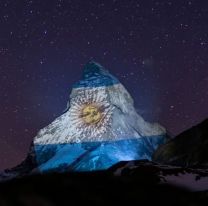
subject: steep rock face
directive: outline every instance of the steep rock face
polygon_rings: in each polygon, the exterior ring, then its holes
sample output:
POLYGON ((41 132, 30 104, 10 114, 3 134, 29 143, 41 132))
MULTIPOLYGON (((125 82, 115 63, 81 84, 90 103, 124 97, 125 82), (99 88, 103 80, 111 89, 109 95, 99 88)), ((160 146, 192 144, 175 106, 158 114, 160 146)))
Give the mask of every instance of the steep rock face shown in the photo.
POLYGON ((155 152, 153 157, 154 161, 156 161, 163 164, 169 164, 182 166, 189 167, 207 167, 208 165, 208 120, 206 120, 201 123, 184 132, 177 136, 173 139, 169 141, 165 144, 160 146, 156 152, 155 152))
POLYGON ((141 159, 151 159, 153 153, 159 145, 165 142, 166 138, 166 131, 163 127, 156 123, 147 123, 142 117, 136 113, 133 103, 133 99, 124 87, 119 81, 100 65, 94 62, 89 62, 84 68, 83 78, 73 86, 66 112, 49 125, 41 130, 35 138, 33 151, 35 152, 36 160, 39 171, 57 170, 62 171, 68 170, 79 171, 86 171, 106 169, 119 161, 141 159))
POLYGON ((51 124, 40 130, 32 143, 26 159, 19 165, 14 168, 6 170, 0 174, 0 180, 5 180, 31 173, 50 171, 56 171, 60 172, 69 171, 89 171, 106 169, 121 161, 147 159, 151 160, 153 152, 157 149, 159 145, 163 144, 167 140, 166 130, 160 125, 156 123, 147 123, 142 117, 136 113, 133 103, 133 99, 118 79, 113 76, 100 65, 94 62, 89 62, 84 68, 83 76, 81 80, 75 84, 72 89, 65 113, 56 119, 51 124))

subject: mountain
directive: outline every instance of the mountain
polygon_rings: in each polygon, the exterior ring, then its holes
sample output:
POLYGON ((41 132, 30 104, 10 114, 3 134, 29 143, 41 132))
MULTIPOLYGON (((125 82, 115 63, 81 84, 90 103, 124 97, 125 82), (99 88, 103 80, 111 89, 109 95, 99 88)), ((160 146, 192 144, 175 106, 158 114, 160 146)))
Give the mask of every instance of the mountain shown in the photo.
POLYGON ((147 123, 141 116, 137 114, 133 104, 133 99, 117 78, 112 75, 98 63, 91 61, 84 67, 82 79, 73 85, 66 112, 46 127, 42 129, 34 139, 34 149, 39 170, 43 171, 54 170, 58 170, 89 171, 106 169, 119 161, 141 159, 151 159, 153 153, 157 147, 165 142, 166 138, 166 131, 163 127, 156 123, 147 123))
POLYGON ((121 161, 147 159, 151 160, 153 152, 157 149, 159 145, 165 143, 167 136, 165 128, 157 123, 148 123, 135 111, 133 99, 125 88, 116 77, 109 73, 106 69, 96 62, 90 61, 84 66, 82 79, 73 85, 69 100, 65 112, 46 127, 40 130, 31 145, 30 151, 26 160, 17 167, 11 170, 16 173, 22 171, 21 174, 31 171, 35 172, 56 171, 62 172, 65 171, 89 171, 106 169, 121 161))
POLYGON ((153 160, 163 164, 175 165, 179 166, 188 167, 194 167, 207 168, 208 166, 208 119, 206 120, 205 120, 201 123, 180 134, 174 138, 170 140, 165 144, 160 146, 153 156, 153 160))
POLYGON ((208 188, 208 181, 207 172, 195 169, 191 169, 169 166, 159 165, 149 161, 130 161, 126 162, 120 162, 109 169, 104 171, 100 171, 75 173, 71 172, 61 173, 47 173, 23 177, 0 183, 0 205, 8 206, 13 205, 35 206, 40 205, 54 206, 59 205, 102 205, 138 205, 183 206, 208 206, 208 200, 207 192, 208 188))

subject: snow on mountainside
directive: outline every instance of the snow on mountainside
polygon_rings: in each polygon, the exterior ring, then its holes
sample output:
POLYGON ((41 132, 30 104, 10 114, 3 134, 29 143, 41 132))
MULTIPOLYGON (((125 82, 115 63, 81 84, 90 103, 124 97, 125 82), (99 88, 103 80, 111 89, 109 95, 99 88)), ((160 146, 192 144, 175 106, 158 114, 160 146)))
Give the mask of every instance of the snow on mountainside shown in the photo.
POLYGON ((46 127, 40 130, 31 145, 30 151, 26 160, 19 166, 14 169, 18 171, 24 170, 24 174, 30 171, 66 171, 70 170, 75 171, 89 171, 106 169, 121 161, 145 159, 151 160, 153 153, 159 145, 165 143, 167 137, 165 128, 157 123, 148 123, 135 111, 133 99, 125 88, 116 77, 110 74, 107 70, 97 63, 92 61, 85 65, 82 79, 73 85, 67 109, 63 114, 46 127))
POLYGON ((89 62, 84 68, 83 78, 77 83, 73 87, 70 97, 69 106, 67 111, 48 126, 42 129, 34 139, 34 147, 37 162, 41 171, 54 170, 63 170, 68 169, 76 171, 87 171, 105 169, 122 160, 147 159, 151 159, 152 154, 159 145, 165 142, 166 138, 166 131, 163 127, 156 123, 147 123, 141 116, 137 114, 133 104, 133 99, 124 87, 119 81, 100 65, 94 62, 89 62))

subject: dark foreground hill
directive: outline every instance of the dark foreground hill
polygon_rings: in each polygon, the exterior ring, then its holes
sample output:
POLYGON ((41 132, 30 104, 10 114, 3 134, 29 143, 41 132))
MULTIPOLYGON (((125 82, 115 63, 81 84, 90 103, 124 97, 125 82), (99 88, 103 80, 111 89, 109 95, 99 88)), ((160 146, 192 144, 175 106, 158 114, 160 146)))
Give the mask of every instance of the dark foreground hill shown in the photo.
POLYGON ((133 161, 131 162, 122 162, 116 165, 107 171, 84 173, 65 173, 59 174, 55 173, 41 174, 23 177, 14 179, 0 183, 0 205, 6 206, 13 205, 36 206, 51 206, 58 205, 60 206, 69 205, 139 205, 143 206, 148 205, 171 206, 178 206, 182 205, 195 206, 195 205, 204 206, 208 206, 208 185, 207 172, 206 170, 186 169, 177 167, 163 166, 147 161, 133 161))
POLYGON ((206 120, 205 120, 199 124, 185 131, 163 145, 158 148, 153 157, 154 161, 160 162, 162 164, 175 165, 185 167, 187 167, 208 168, 208 119, 206 120))

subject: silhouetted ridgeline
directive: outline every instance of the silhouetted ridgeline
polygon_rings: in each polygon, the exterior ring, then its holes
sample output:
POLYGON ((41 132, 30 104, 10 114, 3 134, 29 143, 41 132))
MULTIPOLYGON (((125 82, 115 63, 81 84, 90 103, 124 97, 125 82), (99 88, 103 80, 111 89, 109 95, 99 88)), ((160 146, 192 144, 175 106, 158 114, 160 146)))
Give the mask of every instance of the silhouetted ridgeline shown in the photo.
POLYGON ((182 174, 188 174, 197 175, 198 179, 195 184, 206 176, 204 172, 196 170, 192 170, 165 166, 162 167, 154 163, 147 161, 134 161, 132 162, 123 162, 118 164, 109 170, 101 172, 81 173, 65 173, 61 174, 51 173, 40 175, 27 176, 23 178, 14 179, 0 184, 0 205, 6 205, 4 206, 14 205, 35 206, 39 205, 43 206, 66 205, 132 205, 143 205, 178 206, 183 205, 194 206, 192 205, 207 206, 208 204, 208 192, 204 191, 196 191, 200 188, 189 190, 184 187, 174 186, 165 181, 169 181, 168 177, 173 176, 178 177, 182 174))

